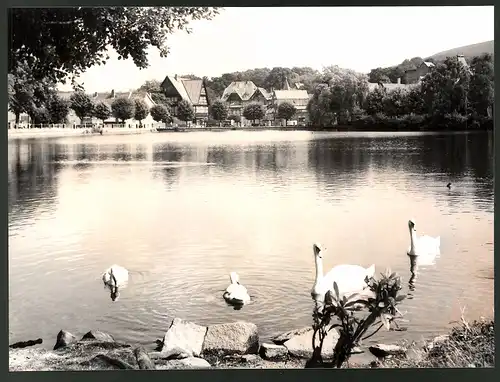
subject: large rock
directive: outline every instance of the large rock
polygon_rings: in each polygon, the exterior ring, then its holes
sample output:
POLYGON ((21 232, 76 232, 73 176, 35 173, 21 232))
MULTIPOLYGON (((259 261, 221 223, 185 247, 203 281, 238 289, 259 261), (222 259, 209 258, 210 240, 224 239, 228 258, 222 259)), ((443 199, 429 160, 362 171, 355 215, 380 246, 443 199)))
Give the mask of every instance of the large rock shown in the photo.
POLYGON ((9 354, 9 371, 31 371, 60 370, 64 371, 73 370, 99 370, 132 369, 140 368, 130 345, 122 344, 114 342, 100 342, 92 339, 84 341, 76 341, 55 351, 36 348, 14 349, 10 349, 9 354))
POLYGON ((212 325, 208 327, 207 333, 203 345, 202 355, 221 356, 235 354, 256 354, 259 349, 259 342, 258 329, 256 324, 240 321, 232 323, 212 325))
POLYGON ((291 339, 292 337, 300 335, 309 331, 312 330, 310 326, 299 329, 297 329, 286 332, 276 336, 271 339, 274 343, 278 345, 282 345, 287 341, 291 339))
POLYGON ((211 366, 207 361, 201 358, 191 357, 185 359, 175 360, 171 360, 164 363, 160 365, 157 365, 156 370, 180 369, 201 369, 210 368, 211 366))
POLYGON ((429 351, 438 345, 440 345, 444 343, 449 339, 449 335, 441 335, 436 337, 429 342, 424 345, 424 349, 428 351, 429 351))
POLYGON ((76 337, 72 334, 64 330, 61 330, 58 334, 57 336, 56 343, 53 349, 54 350, 67 346, 73 342, 76 341, 76 337))
POLYGON ((155 369, 155 365, 146 351, 143 347, 139 347, 135 349, 134 348, 134 353, 139 369, 143 369, 150 370, 155 369))
POLYGON ((163 339, 163 346, 161 350, 162 353, 182 353, 196 357, 201 354, 205 336, 207 332, 207 328, 190 322, 175 318, 166 333, 163 339))
POLYGON ((115 342, 114 338, 110 335, 106 333, 102 332, 98 330, 91 330, 83 336, 81 340, 83 341, 88 340, 93 340, 101 342, 115 342))
POLYGON ((264 343, 260 347, 259 352, 260 356, 265 360, 274 361, 284 360, 284 359, 288 358, 288 349, 284 345, 280 345, 264 343))
POLYGON ((405 355, 406 353, 406 349, 400 346, 396 345, 377 344, 369 347, 369 351, 375 356, 379 358, 383 358, 383 357, 396 355, 397 356, 405 355))
MULTIPOLYGON (((313 329, 310 327, 308 331, 304 331, 300 334, 294 336, 285 342, 284 345, 288 350, 290 354, 296 357, 308 359, 311 358, 313 353, 312 348, 312 343, 313 329)), ((339 338, 338 332, 335 329, 331 329, 328 333, 323 343, 322 356, 326 359, 331 359, 333 356, 333 350, 339 338)))

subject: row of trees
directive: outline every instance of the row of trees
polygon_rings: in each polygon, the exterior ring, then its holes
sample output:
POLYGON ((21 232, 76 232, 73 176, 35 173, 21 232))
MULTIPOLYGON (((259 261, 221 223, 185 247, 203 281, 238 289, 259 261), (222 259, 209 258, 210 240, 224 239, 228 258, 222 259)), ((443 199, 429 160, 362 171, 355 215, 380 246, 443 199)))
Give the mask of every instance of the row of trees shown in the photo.
MULTIPOLYGON (((225 120, 232 120, 239 123, 241 119, 238 115, 229 115, 229 110, 226 104, 219 100, 212 103, 209 108, 209 115, 216 121, 220 123, 225 120)), ((242 115, 248 120, 254 121, 264 119, 266 115, 267 107, 259 103, 249 103, 243 110, 242 115)), ((293 104, 284 101, 283 103, 279 104, 276 110, 276 118, 285 119, 286 123, 296 114, 297 110, 293 104)))
POLYGON ((369 93, 367 76, 336 67, 327 68, 330 78, 324 83, 317 86, 308 105, 309 116, 312 123, 319 126, 330 126, 336 123, 343 124, 370 119, 366 117, 377 117, 377 123, 382 123, 384 118, 407 119, 418 121, 431 120, 438 124, 445 116, 459 121, 473 120, 480 123, 490 118, 494 100, 494 79, 493 60, 491 55, 485 54, 471 60, 470 67, 464 67, 456 57, 449 57, 443 63, 439 63, 420 83, 391 91, 381 86, 369 93))

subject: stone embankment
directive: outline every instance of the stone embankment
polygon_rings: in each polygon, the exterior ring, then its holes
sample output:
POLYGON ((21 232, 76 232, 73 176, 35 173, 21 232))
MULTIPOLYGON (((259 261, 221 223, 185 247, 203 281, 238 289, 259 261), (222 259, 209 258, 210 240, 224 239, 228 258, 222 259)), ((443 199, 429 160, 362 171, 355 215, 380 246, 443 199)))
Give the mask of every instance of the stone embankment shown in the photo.
MULTIPOLYGON (((42 343, 42 339, 20 342, 9 346, 9 371, 79 370, 143 369, 148 370, 226 368, 304 368, 306 361, 312 356, 312 329, 308 327, 287 332, 274 337, 270 342, 260 343, 257 325, 241 321, 231 323, 203 326, 177 318, 172 321, 163 338, 151 343, 150 349, 140 346, 136 347, 115 340, 112 335, 96 330, 90 331, 80 338, 64 330, 59 331, 52 350, 34 346, 42 343)), ((382 360, 396 357, 411 358, 411 352, 403 346, 378 344, 370 346, 366 349, 354 348, 349 367, 380 367, 382 360)), ((339 337, 335 330, 331 330, 325 340, 323 348, 323 359, 331 359, 333 349, 339 337)), ((441 336, 426 344, 426 351, 446 339, 441 336)))

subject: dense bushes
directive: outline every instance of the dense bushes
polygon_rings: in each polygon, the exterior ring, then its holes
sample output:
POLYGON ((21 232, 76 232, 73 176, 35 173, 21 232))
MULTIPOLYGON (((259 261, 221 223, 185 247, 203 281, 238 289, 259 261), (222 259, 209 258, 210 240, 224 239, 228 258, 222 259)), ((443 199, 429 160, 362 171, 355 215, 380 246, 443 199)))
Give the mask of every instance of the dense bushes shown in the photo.
POLYGON ((494 81, 492 56, 486 54, 472 59, 470 66, 466 66, 456 57, 450 57, 436 67, 417 84, 405 87, 395 87, 379 83, 375 88, 368 91, 366 79, 361 75, 342 69, 336 68, 336 72, 332 79, 316 87, 307 107, 311 124, 319 129, 335 127, 340 130, 344 129, 365 130, 452 130, 493 128, 494 81))

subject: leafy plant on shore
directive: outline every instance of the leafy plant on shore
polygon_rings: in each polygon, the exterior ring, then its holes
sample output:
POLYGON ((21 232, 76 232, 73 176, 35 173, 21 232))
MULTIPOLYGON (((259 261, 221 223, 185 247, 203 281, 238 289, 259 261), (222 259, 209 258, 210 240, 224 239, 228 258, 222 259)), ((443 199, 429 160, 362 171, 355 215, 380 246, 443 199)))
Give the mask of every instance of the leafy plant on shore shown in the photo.
POLYGON ((403 315, 396 306, 407 296, 400 293, 402 285, 400 276, 387 270, 378 280, 373 277, 364 279, 368 287, 362 295, 357 293, 348 297, 340 295, 337 283, 333 285, 334 291, 328 291, 323 303, 316 304, 313 314, 313 337, 312 342, 313 354, 311 359, 307 362, 306 367, 327 366, 339 368, 348 360, 354 347, 359 345, 361 341, 371 337, 383 327, 390 331, 392 325, 398 327, 397 322, 403 315), (333 350, 333 359, 331 363, 325 363, 322 357, 323 344, 328 332, 336 329, 339 333, 339 338, 333 350), (367 334, 370 329, 371 333, 367 334))

